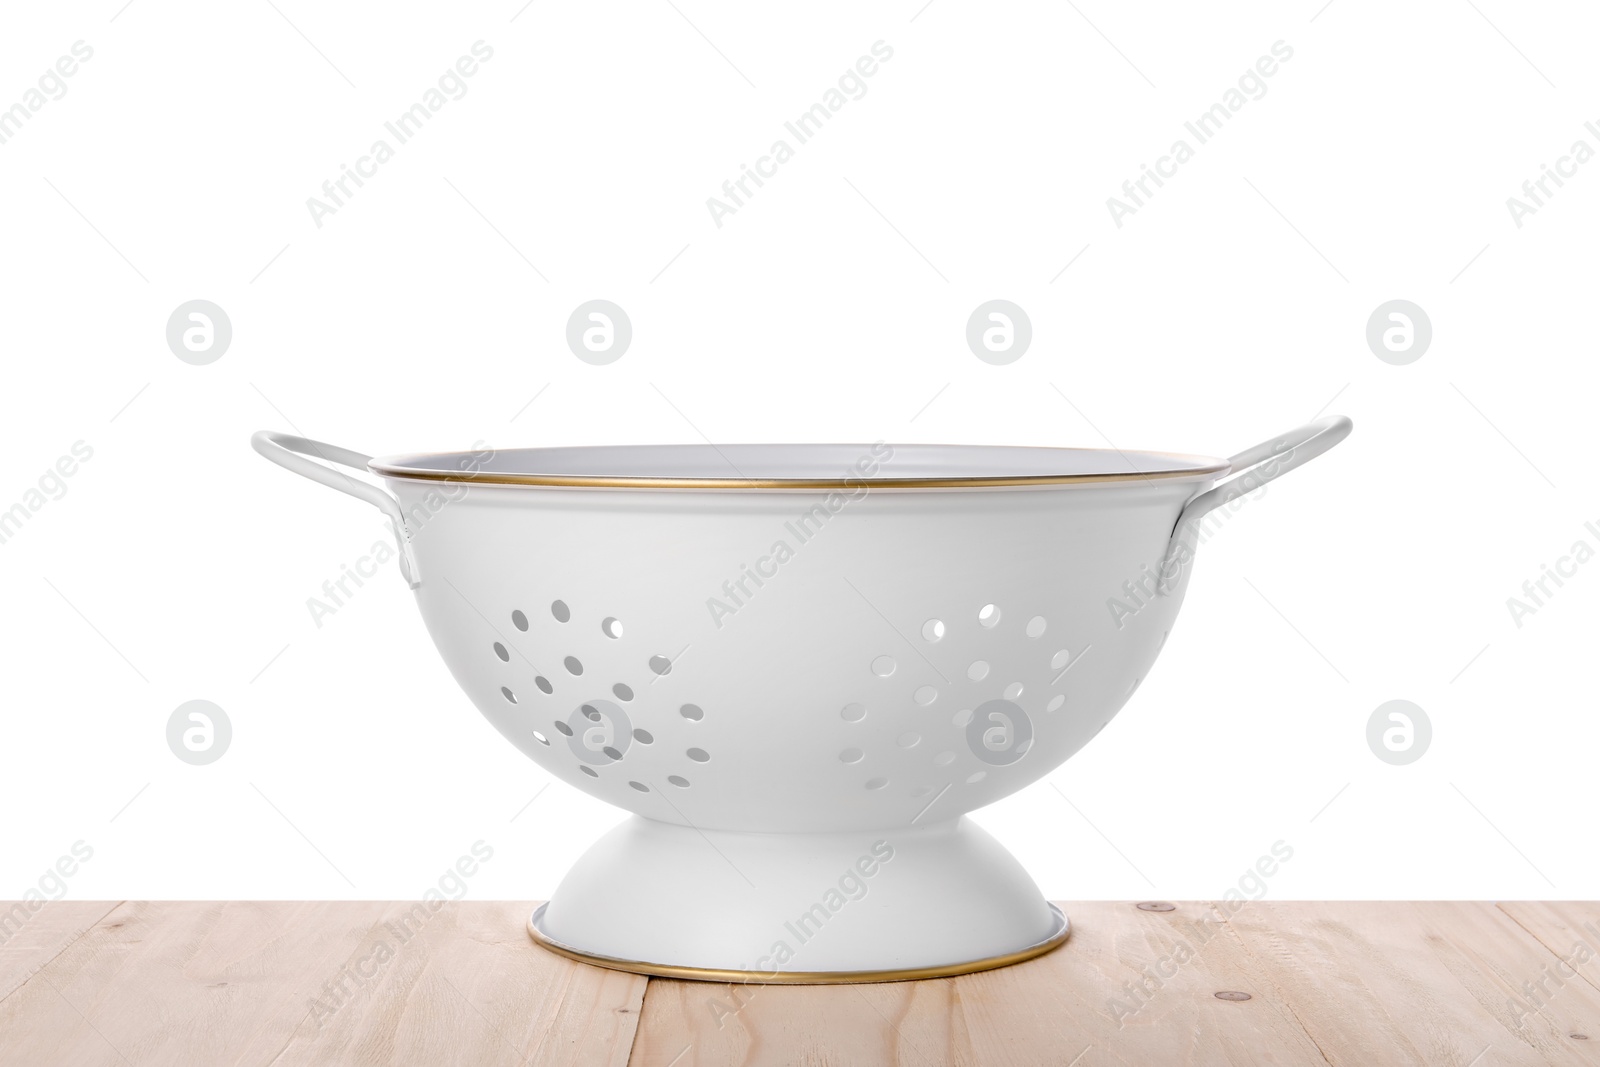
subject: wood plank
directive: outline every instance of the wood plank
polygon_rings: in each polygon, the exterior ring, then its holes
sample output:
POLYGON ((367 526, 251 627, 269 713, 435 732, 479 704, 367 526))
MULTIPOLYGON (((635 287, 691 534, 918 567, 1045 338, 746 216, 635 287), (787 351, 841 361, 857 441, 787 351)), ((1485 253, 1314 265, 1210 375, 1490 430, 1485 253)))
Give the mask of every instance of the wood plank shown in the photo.
POLYGON ((1247 981, 1233 966, 1237 953, 1217 949, 1226 942, 1220 921, 1203 905, 1181 905, 1173 913, 1142 912, 1129 903, 1063 904, 1074 927, 1067 945, 1046 956, 1014 967, 936 981, 849 986, 744 987, 653 979, 634 1048, 634 1064, 692 1065, 825 1063, 831 1065, 1035 1065, 1158 1064, 1174 1066, 1324 1063, 1322 1056, 1276 988, 1247 981), (1251 991, 1247 1002, 1220 1001, 1216 991, 1251 991))
POLYGON ((387 905, 383 923, 365 940, 349 966, 358 977, 386 944, 395 950, 381 974, 356 994, 366 999, 329 1012, 319 1008, 300 1021, 275 1063, 358 1063, 587 1064, 621 1067, 627 1062, 648 980, 640 976, 586 967, 538 949, 524 931, 531 904, 505 902, 448 904, 430 919, 414 905, 387 905))
POLYGON ((4 1000, 38 970, 118 906, 114 901, 71 901, 61 900, 35 907, 34 903, 0 902, 0 1001, 4 1000))
POLYGON ((1550 1016, 1560 1026, 1570 1026, 1569 1033, 1584 1033, 1596 1046, 1600 1046, 1600 1018, 1568 1010, 1572 1006, 1563 992, 1571 982, 1580 981, 1600 991, 1600 902, 1501 902, 1498 908, 1548 949, 1553 957, 1539 974, 1525 977, 1520 1007, 1550 1016))
POLYGON ((582 967, 534 948, 523 929, 529 903, 447 903, 431 914, 407 903, 146 903, 123 906, 60 953, 0 1005, 4 1063, 144 1064, 453 1063, 570 1063, 619 1065, 626 1062, 645 988, 644 978, 582 967))
POLYGON ((1259 1064, 1390 1065, 1600 1064, 1600 904, 1502 904, 1251 903, 1225 920, 1212 904, 1182 904, 1163 914, 1120 902, 1069 905, 1074 934, 1064 949, 1017 967, 931 982, 822 987, 742 987, 658 980, 587 967, 538 950, 523 931, 526 903, 456 903, 431 912, 404 903, 56 903, 33 914, 0 951, 0 1064, 194 1064, 408 1063, 670 1065, 718 1064, 939 1065, 1259 1064), (1217 991, 1248 992, 1248 1001, 1219 1000, 1217 991))
MULTIPOLYGON (((1581 1030, 1541 1015, 1520 1014, 1512 997, 1551 960, 1550 952, 1499 909, 1484 903, 1251 903, 1229 920, 1231 964, 1251 987, 1272 987, 1286 1001, 1331 1064, 1501 1065, 1600 1064, 1600 1041, 1576 1041, 1567 1035, 1581 1030)), ((1572 982, 1562 994, 1564 1018, 1600 1020, 1600 996, 1592 987, 1572 982)))
MULTIPOLYGON (((88 1064, 234 1062, 286 1012, 295 1010, 293 989, 303 976, 331 974, 377 917, 377 907, 368 904, 131 903, 119 907, 55 958, 0 1005, 0 1031, 4 1031, 7 1062, 88 1064)), ((293 1022, 278 1022, 279 1046, 293 1022)))

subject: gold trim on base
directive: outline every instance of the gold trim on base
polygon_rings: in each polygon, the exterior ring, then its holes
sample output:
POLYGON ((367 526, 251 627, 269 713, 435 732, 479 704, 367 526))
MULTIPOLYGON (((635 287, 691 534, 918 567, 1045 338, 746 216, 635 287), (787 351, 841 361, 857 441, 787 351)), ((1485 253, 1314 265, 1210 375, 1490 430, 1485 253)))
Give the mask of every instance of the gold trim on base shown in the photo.
POLYGON ((531 939, 542 948, 572 960, 604 968, 673 979, 729 983, 802 985, 896 982, 950 977, 1013 965, 1044 955, 1063 944, 1070 936, 1070 922, 1059 908, 1046 902, 1057 922, 1056 928, 1045 939, 1012 953, 975 960, 927 967, 868 971, 788 971, 768 972, 686 966, 627 960, 591 953, 563 944, 542 931, 538 926, 548 904, 540 904, 531 915, 527 925, 531 939))

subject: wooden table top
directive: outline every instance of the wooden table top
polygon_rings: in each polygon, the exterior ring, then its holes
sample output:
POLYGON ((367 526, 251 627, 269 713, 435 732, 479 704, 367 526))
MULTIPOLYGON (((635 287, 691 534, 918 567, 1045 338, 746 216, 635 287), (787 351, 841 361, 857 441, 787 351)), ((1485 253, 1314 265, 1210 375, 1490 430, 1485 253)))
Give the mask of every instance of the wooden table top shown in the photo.
POLYGON ((1600 903, 1245 903, 1229 916, 1207 903, 1179 903, 1167 911, 1114 902, 1064 904, 1074 931, 1063 948, 1019 966, 943 980, 820 987, 744 987, 654 979, 580 965, 536 948, 523 930, 530 903, 451 902, 430 914, 407 902, 69 902, 37 906, 0 904, 0 1063, 11 1065, 567 1064, 663 1067, 706 1065, 1173 1065, 1600 1065, 1600 903))

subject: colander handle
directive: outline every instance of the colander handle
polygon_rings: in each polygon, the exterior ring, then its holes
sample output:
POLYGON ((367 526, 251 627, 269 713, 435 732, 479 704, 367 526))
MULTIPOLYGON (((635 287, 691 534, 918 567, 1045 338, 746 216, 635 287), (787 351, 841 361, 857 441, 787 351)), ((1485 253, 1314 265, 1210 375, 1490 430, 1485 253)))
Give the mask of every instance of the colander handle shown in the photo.
POLYGON ((1188 501, 1177 519, 1159 574, 1158 593, 1168 595, 1176 586, 1184 568, 1193 555, 1200 520, 1213 509, 1254 491, 1266 483, 1322 454, 1348 436, 1353 425, 1349 417, 1327 416, 1229 457, 1231 478, 1188 501))
POLYGON ((251 438, 252 447, 263 456, 286 469, 370 503, 379 508, 389 519, 394 529, 400 557, 401 571, 412 589, 420 586, 420 577, 403 511, 395 498, 378 487, 351 477, 325 464, 334 464, 365 471, 372 457, 344 448, 292 435, 269 431, 257 431, 251 438))

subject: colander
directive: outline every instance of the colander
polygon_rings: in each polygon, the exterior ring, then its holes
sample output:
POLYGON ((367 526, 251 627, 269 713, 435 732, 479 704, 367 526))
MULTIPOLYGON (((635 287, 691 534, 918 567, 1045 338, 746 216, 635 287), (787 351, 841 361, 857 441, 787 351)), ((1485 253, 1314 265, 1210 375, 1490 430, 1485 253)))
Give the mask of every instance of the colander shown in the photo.
POLYGON ((535 942, 602 966, 676 977, 779 982, 873 981, 960 973, 1027 959, 1064 941, 1069 924, 1003 847, 964 816, 1045 776, 1100 732, 1140 685, 1173 626, 1208 514, 1329 449, 1351 431, 1349 419, 1330 416, 1227 459, 1122 450, 879 444, 574 447, 391 456, 381 459, 283 433, 257 432, 251 444, 274 463, 379 506, 394 530, 400 564, 443 661, 489 723, 549 774, 633 814, 588 849, 529 923, 535 942), (389 491, 339 471, 339 465, 377 473, 389 491))

